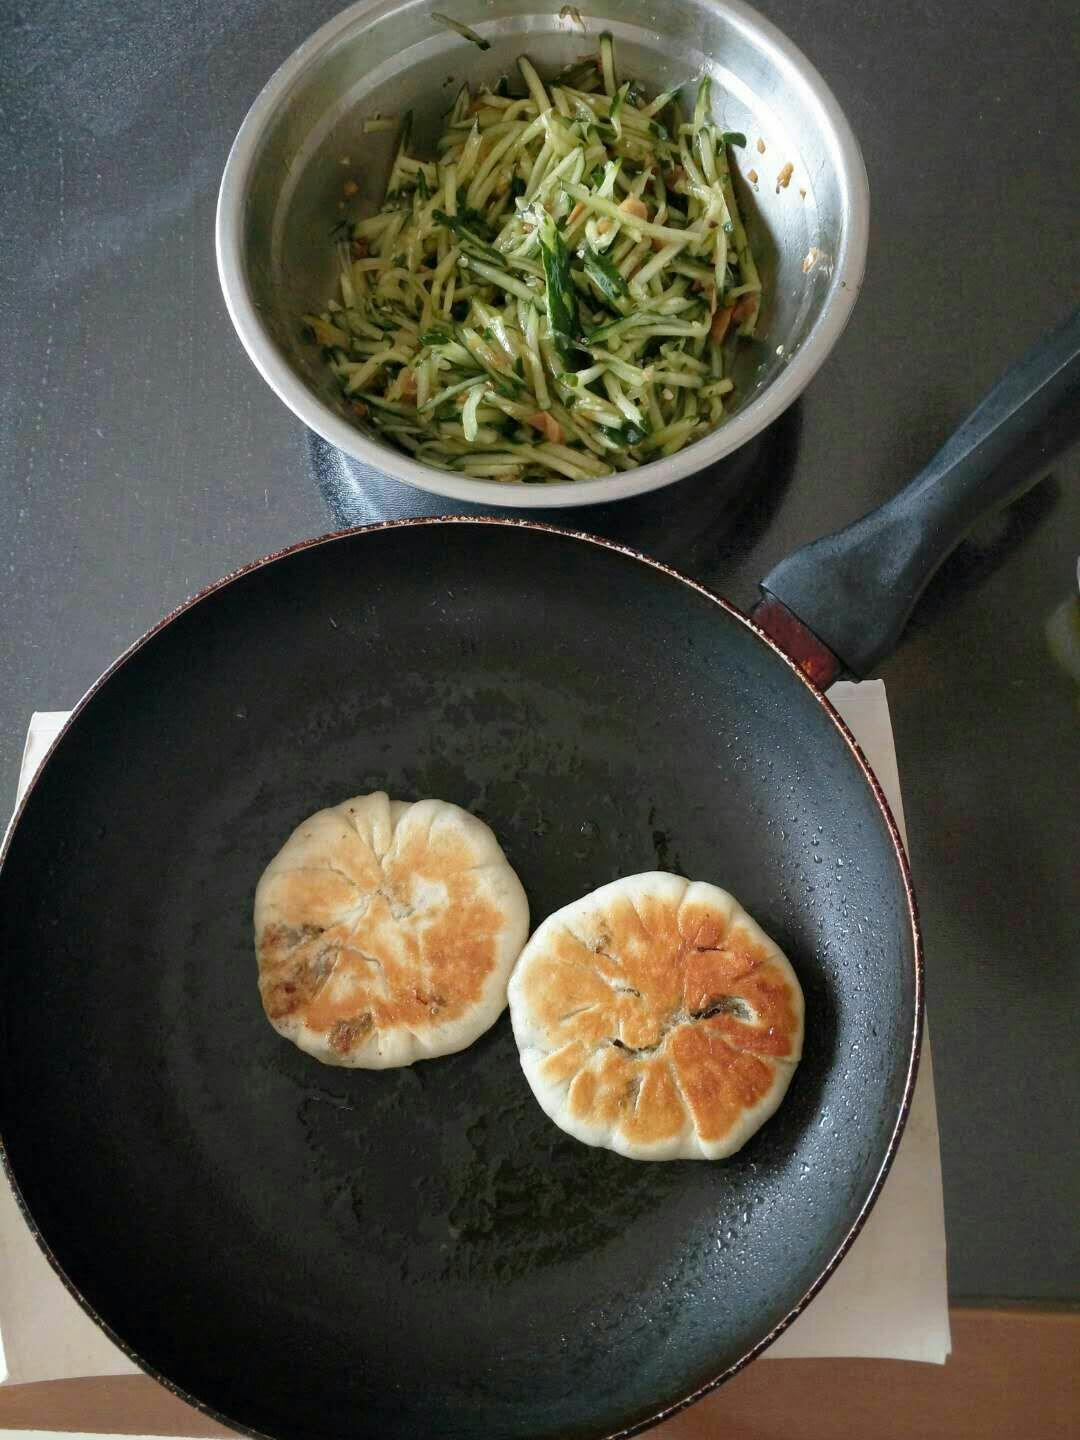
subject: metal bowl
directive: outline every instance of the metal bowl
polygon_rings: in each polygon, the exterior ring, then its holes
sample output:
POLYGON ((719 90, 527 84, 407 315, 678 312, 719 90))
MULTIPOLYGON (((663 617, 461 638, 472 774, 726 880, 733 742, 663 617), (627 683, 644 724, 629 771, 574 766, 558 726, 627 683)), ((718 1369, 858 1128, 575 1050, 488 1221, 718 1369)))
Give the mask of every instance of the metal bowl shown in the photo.
POLYGON ((602 0, 578 10, 589 37, 572 18, 560 16, 555 0, 453 0, 453 17, 476 29, 491 46, 483 52, 432 18, 426 0, 360 0, 317 31, 277 71, 254 102, 231 149, 220 190, 215 231, 219 274, 229 313, 255 366, 285 403, 312 429, 352 457, 411 485, 459 500, 521 508, 571 506, 618 499, 665 486, 712 464, 757 434, 793 402, 827 357, 848 319, 861 283, 867 246, 869 195, 860 149, 832 93, 798 48, 741 0, 602 0), (329 231, 345 213, 371 213, 384 192, 395 136, 362 134, 363 118, 413 109, 416 144, 433 147, 445 112, 462 80, 495 82, 524 50, 548 74, 595 45, 603 29, 615 35, 618 68, 658 90, 712 75, 715 112, 724 128, 746 132, 748 146, 733 152, 740 199, 766 291, 757 341, 745 345, 735 377, 738 401, 721 427, 681 452, 626 473, 591 481, 524 485, 477 480, 423 464, 356 428, 317 346, 304 339, 301 314, 321 310, 336 290, 336 259, 329 231), (352 176, 360 182, 359 203, 343 210, 343 181, 352 176), (777 177, 790 162, 791 181, 783 187, 777 177))

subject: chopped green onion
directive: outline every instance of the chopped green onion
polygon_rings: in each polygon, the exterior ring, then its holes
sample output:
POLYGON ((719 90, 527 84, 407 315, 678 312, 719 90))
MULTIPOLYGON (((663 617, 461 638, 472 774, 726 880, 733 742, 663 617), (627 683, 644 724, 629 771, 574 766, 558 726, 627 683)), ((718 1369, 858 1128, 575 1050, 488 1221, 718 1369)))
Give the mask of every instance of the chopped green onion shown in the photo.
POLYGON ((435 210, 432 217, 435 223, 444 226, 454 232, 466 246, 491 261, 501 262, 502 258, 500 252, 486 242, 470 227, 465 218, 458 215, 450 215, 441 210, 435 210))
POLYGON ((539 230, 545 275, 548 322, 554 346, 568 369, 577 368, 579 363, 576 344, 580 334, 577 295, 571 280, 569 251, 551 216, 545 213, 540 221, 539 230))
POLYGON ((583 267, 586 274, 608 300, 614 304, 629 294, 627 283, 613 263, 606 255, 600 254, 587 247, 583 254, 583 267))

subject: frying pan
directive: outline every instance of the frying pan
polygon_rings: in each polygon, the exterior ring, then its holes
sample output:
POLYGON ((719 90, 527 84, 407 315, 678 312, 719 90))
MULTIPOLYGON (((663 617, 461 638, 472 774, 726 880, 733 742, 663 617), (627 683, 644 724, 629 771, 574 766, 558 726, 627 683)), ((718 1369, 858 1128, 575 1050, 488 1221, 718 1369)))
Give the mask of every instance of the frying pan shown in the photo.
POLYGON ((813 1296, 853 1240, 894 1154, 914 1083, 922 1005, 920 942, 906 861, 878 785, 818 686, 843 666, 859 673, 893 638, 930 571, 980 512, 1016 487, 995 462, 1076 380, 1077 317, 1015 370, 897 503, 773 571, 758 624, 677 573, 599 540, 516 521, 447 519, 399 523, 312 540, 236 573, 182 608, 129 650, 82 701, 16 814, 0 870, 0 953, 3 957, 0 1117, 10 1175, 43 1248, 82 1304, 138 1362, 177 1392, 238 1428, 279 1437, 579 1437, 628 1433, 690 1401, 756 1355, 813 1296), (326 1070, 277 1037, 260 1013, 252 955, 251 906, 254 882, 292 827, 315 808, 378 786, 400 797, 444 796, 486 816, 528 889, 534 919, 616 875, 657 867, 719 881, 736 893, 796 963, 808 1001, 806 1054, 779 1113, 729 1162, 642 1164, 578 1144, 554 1128, 530 1098, 506 1018, 463 1053, 390 1073, 326 1070), (803 666, 767 637, 781 633, 803 666))

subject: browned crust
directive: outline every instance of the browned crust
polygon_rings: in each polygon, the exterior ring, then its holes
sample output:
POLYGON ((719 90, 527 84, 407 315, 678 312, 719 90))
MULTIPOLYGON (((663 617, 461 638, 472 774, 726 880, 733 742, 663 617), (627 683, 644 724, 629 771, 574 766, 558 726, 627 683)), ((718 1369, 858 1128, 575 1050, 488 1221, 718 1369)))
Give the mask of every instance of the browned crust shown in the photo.
POLYGON ((273 861, 260 888, 263 904, 276 917, 259 930, 256 940, 260 992, 268 1019, 284 1031, 300 1023, 313 1035, 323 1035, 334 1053, 344 1056, 386 1032, 401 1029, 415 1033, 457 1020, 483 999, 485 986, 498 961, 499 940, 506 927, 506 915, 482 881, 483 859, 468 841, 448 827, 400 823, 391 850, 379 858, 356 827, 326 819, 338 812, 321 812, 297 832, 306 841, 324 827, 330 836, 310 864, 278 869, 273 861), (446 897, 417 911, 420 896, 435 891, 446 897))
POLYGON ((625 1143, 648 1148, 673 1140, 685 1131, 688 1116, 701 1142, 717 1145, 735 1133, 778 1086, 785 1086, 802 1048, 802 1004, 799 986, 779 950, 753 933, 740 908, 704 900, 696 887, 687 895, 611 893, 591 922, 579 924, 575 916, 552 928, 544 944, 523 959, 521 994, 535 1028, 559 1039, 557 1047, 540 1065, 540 1078, 553 1085, 568 1082, 567 1114, 586 1125, 619 1129, 625 1143))

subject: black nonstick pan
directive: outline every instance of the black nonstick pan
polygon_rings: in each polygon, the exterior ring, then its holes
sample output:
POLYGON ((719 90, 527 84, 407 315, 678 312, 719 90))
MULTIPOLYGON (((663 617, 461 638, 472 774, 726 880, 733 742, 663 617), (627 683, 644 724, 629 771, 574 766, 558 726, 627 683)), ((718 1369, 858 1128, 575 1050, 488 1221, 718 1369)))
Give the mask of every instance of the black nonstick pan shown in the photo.
POLYGON ((1005 499, 1014 484, 993 461, 1057 401, 1076 370, 1076 320, 1014 371, 897 506, 773 573, 761 619, 800 653, 801 669, 748 618, 679 575, 603 542, 512 520, 413 521, 313 540, 238 573, 184 606, 125 655, 82 702, 18 811, 0 870, 0 1119, 10 1174, 42 1245, 84 1305, 151 1374, 235 1426, 277 1437, 560 1437, 612 1435, 646 1425, 726 1378, 766 1345, 826 1280, 865 1218, 895 1151, 914 1080, 921 1020, 921 957, 907 865, 882 796, 851 738, 807 673, 861 669, 890 641, 929 573, 979 511, 1005 499), (792 957, 807 995, 806 1055, 779 1113, 730 1161, 641 1164, 580 1145, 550 1125, 522 1079, 507 1017, 462 1054, 387 1073, 327 1070, 277 1037, 263 1017, 256 989, 250 912, 256 878, 293 827, 313 809, 370 789, 453 800, 487 817, 524 881, 535 919, 616 875, 661 867, 730 888, 792 957))

